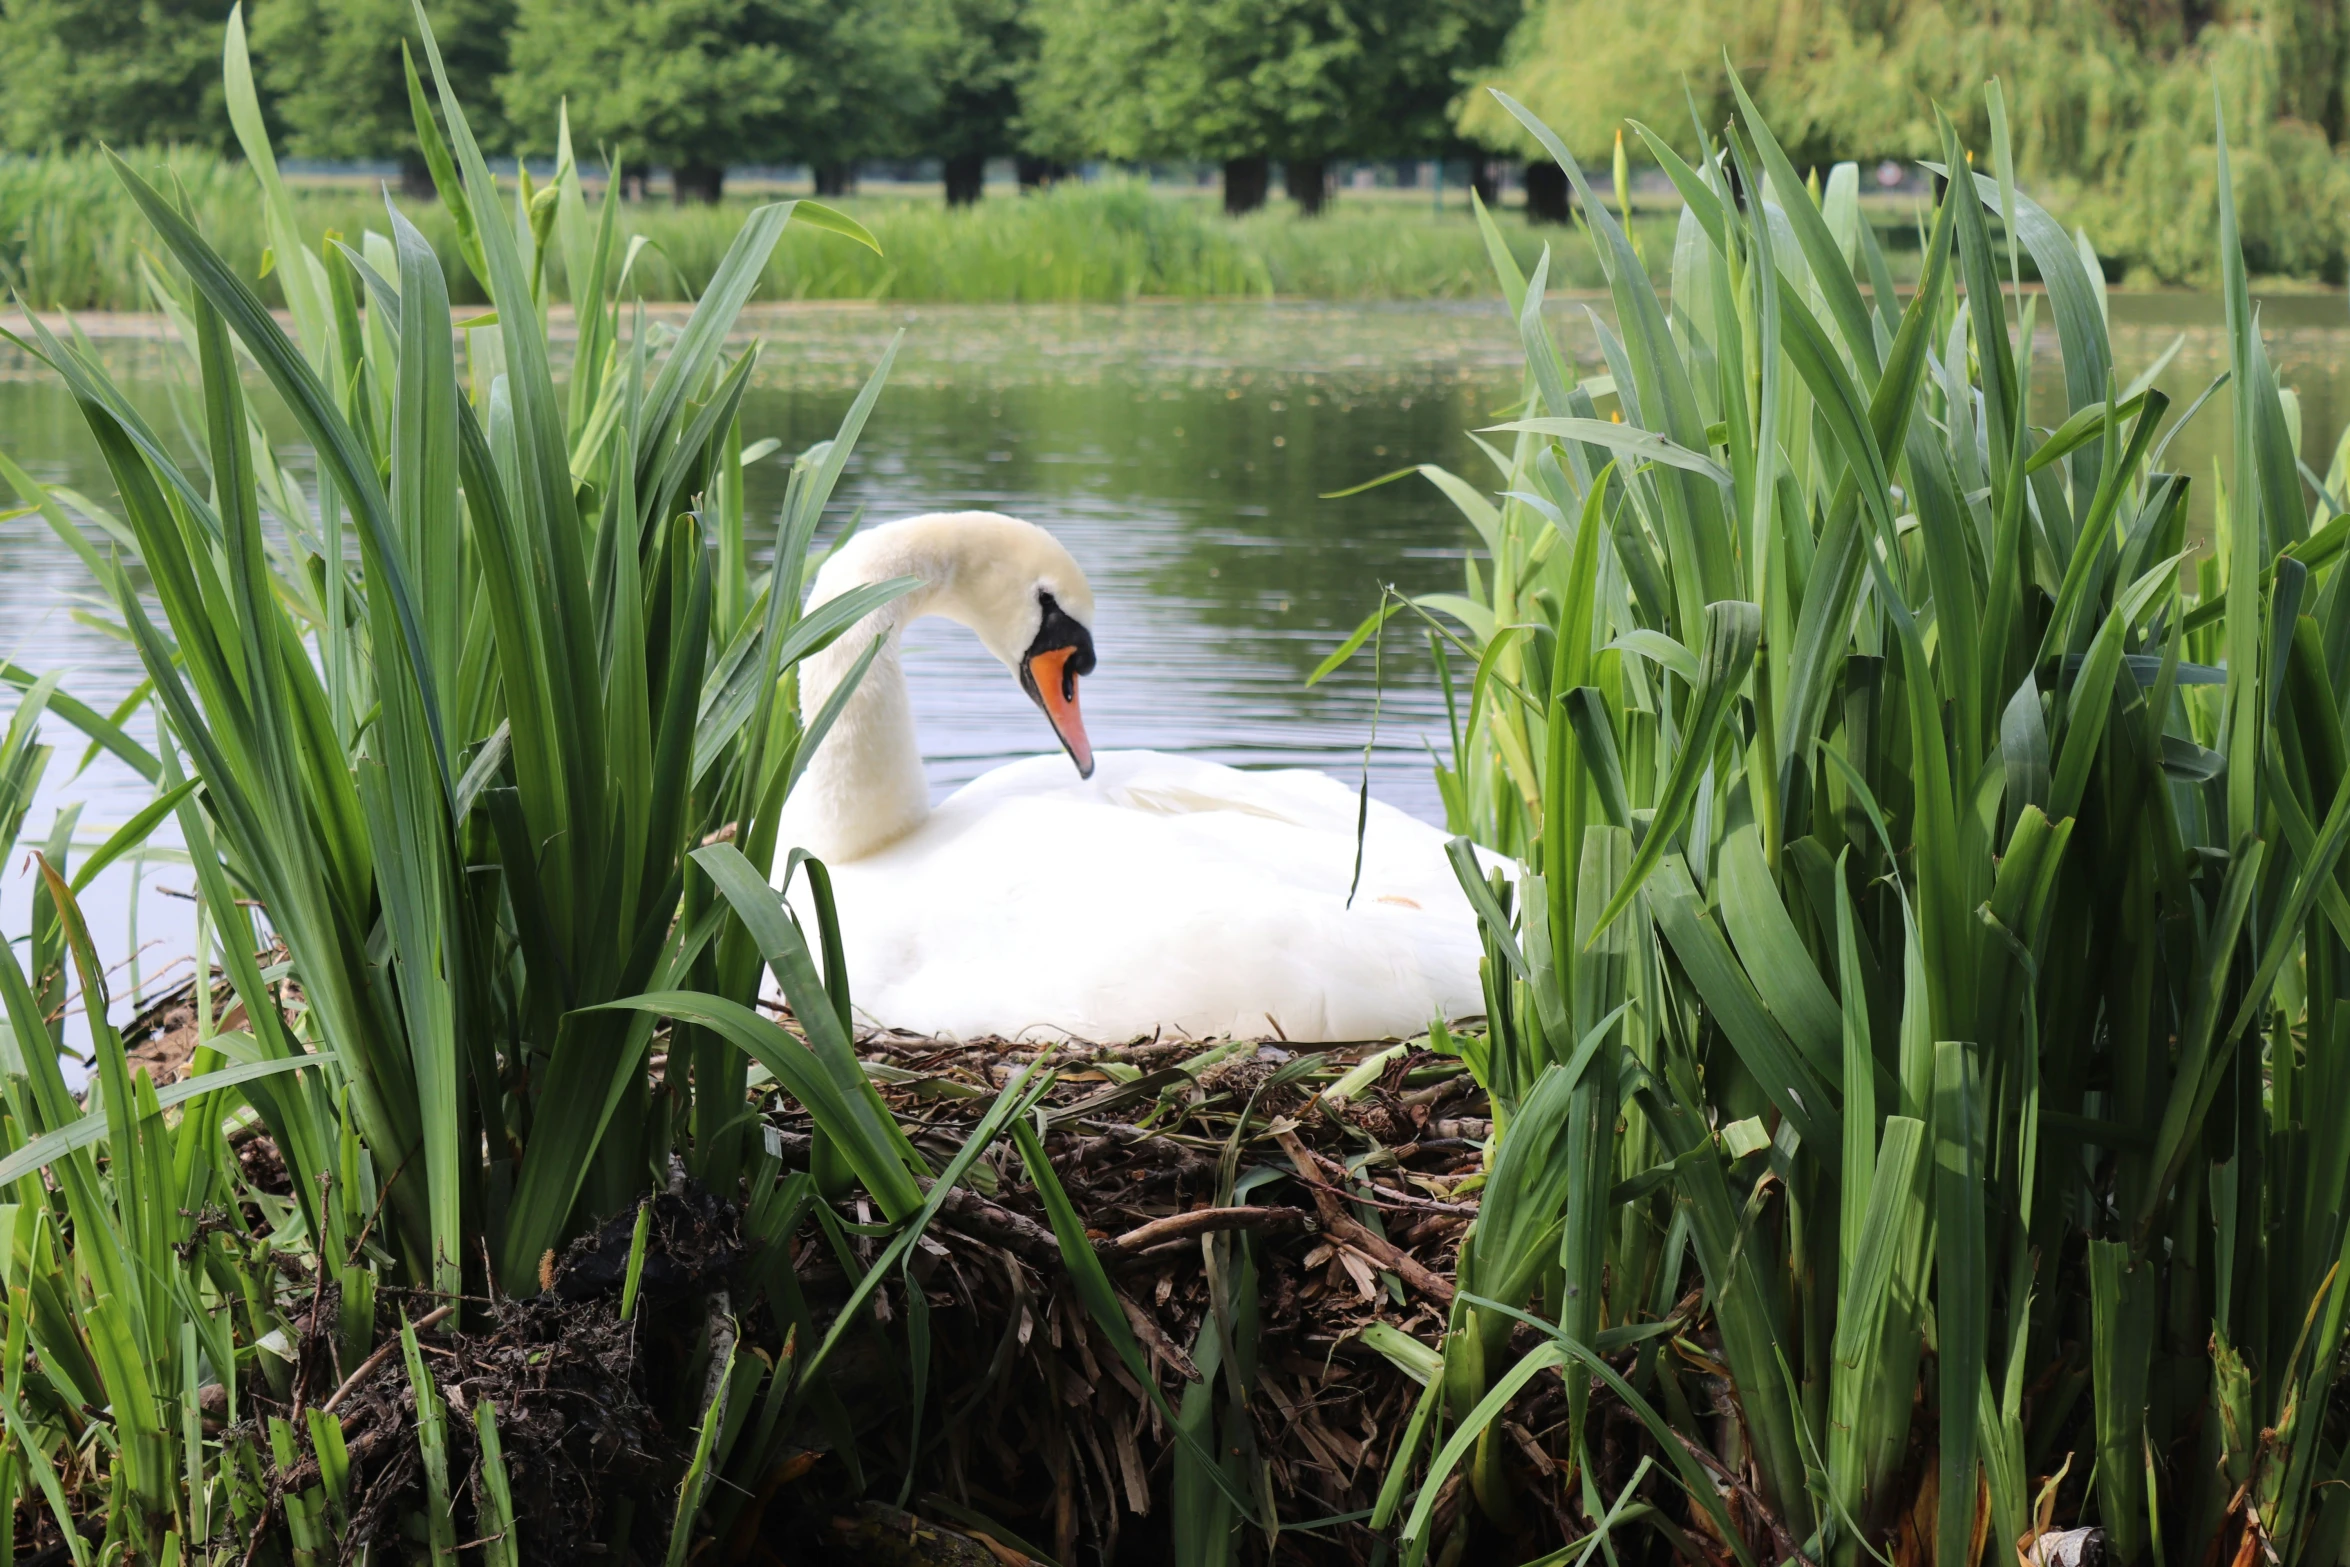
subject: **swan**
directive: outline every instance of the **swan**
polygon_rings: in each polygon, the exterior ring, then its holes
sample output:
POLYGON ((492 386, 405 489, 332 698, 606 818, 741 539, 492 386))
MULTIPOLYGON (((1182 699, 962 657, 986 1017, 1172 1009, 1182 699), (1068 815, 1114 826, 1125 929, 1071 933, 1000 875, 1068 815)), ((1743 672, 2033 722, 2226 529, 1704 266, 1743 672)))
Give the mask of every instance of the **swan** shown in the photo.
MULTIPOLYGON (((1349 903, 1359 803, 1353 790, 1316 770, 1248 771, 1153 751, 1093 751, 1081 716, 1077 680, 1095 670, 1093 594, 1074 558, 1042 527, 991 511, 920 515, 860 532, 823 563, 810 592, 810 609, 860 586, 911 575, 922 585, 878 609, 800 666, 800 707, 811 722, 878 637, 882 643, 787 800, 778 843, 817 855, 831 876, 854 1009, 864 1022, 938 1037, 1118 1041, 1145 1036, 1279 1036, 1298 1043, 1411 1037, 1441 1019, 1483 1012, 1477 922, 1448 865, 1442 832, 1378 801, 1369 803, 1360 886, 1349 903), (900 657, 900 634, 911 621, 936 614, 967 625, 1042 711, 1063 750, 998 766, 932 809, 900 657)), ((805 880, 779 852, 775 866, 803 924, 811 913, 805 880)))

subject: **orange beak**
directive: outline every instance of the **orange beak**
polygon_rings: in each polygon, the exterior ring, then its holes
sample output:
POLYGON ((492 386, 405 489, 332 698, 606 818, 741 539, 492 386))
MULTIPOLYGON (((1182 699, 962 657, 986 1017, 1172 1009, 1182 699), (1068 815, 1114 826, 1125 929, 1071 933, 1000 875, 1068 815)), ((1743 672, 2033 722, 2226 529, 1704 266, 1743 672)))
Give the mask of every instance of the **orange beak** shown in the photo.
POLYGON ((1027 660, 1023 669, 1023 684, 1039 704, 1082 777, 1090 778, 1095 766, 1077 698, 1077 674, 1066 667, 1078 649, 1059 646, 1036 654, 1027 660))

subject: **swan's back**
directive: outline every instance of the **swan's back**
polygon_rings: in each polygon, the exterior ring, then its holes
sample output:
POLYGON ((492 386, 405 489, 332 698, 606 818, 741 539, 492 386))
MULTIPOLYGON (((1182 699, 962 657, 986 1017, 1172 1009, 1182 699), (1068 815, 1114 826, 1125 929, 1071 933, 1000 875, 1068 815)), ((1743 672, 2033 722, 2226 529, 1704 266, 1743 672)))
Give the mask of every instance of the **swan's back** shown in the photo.
POLYGON ((1160 752, 1105 752, 1092 779, 1078 780, 1062 756, 1042 756, 996 769, 957 793, 900 843, 834 870, 857 1009, 879 1023, 952 1038, 995 1034, 1116 1040, 1159 1031, 1204 1037, 1277 1032, 1298 1042, 1367 1039, 1419 1033, 1434 1018, 1482 1011, 1475 921, 1443 855, 1443 834, 1387 806, 1371 804, 1360 890, 1348 907, 1359 800, 1350 789, 1315 771, 1247 772, 1160 752))

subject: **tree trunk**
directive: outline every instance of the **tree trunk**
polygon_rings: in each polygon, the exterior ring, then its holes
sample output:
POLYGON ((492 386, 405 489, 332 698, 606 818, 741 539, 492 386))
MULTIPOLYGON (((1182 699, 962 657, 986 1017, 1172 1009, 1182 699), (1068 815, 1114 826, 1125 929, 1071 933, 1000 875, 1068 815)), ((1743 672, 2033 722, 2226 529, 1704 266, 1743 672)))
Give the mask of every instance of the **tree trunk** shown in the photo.
POLYGON ((431 201, 437 199, 438 191, 428 166, 420 154, 411 154, 401 158, 400 177, 400 191, 403 196, 416 201, 431 201))
POLYGON ((1226 215, 1237 217, 1261 208, 1265 204, 1269 182, 1268 161, 1262 156, 1227 159, 1224 165, 1223 202, 1226 215))
POLYGON ((1067 165, 1056 160, 1026 155, 1021 155, 1014 160, 1018 185, 1024 191, 1051 185, 1066 177, 1070 171, 1067 165))
POLYGON ((1471 163, 1471 187, 1478 199, 1489 209, 1497 207, 1499 194, 1499 167, 1492 159, 1479 159, 1471 163))
POLYGON ((673 195, 675 203, 682 206, 691 203, 714 205, 718 203, 722 194, 724 171, 722 166, 700 163, 681 163, 672 169, 673 195))
POLYGON ((1328 168, 1324 159, 1314 158, 1290 158, 1284 165, 1286 191, 1297 205, 1301 217, 1319 216, 1330 195, 1328 168))
POLYGON ((1524 172, 1527 218, 1533 224, 1565 224, 1571 222, 1570 186, 1564 171, 1554 163, 1543 160, 1528 163, 1524 172))
POLYGON ((945 158, 943 172, 946 204, 951 207, 971 205, 981 200, 984 194, 985 159, 983 154, 967 153, 945 158))
POLYGON ((814 193, 820 197, 839 197, 852 194, 856 186, 856 169, 852 163, 827 163, 813 166, 814 193))

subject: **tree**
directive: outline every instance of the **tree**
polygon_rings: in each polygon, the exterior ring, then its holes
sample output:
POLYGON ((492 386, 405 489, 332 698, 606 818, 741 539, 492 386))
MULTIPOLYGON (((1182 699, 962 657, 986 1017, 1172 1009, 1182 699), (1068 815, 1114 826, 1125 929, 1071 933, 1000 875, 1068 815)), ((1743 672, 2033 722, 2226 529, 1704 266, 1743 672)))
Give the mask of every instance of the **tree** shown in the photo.
POLYGON ((609 144, 633 160, 669 166, 679 200, 717 201, 728 163, 804 161, 814 169, 820 193, 845 189, 857 160, 906 150, 904 137, 928 112, 932 94, 921 70, 927 31, 916 0, 519 0, 508 73, 498 83, 506 108, 517 124, 534 124, 559 97, 567 100, 576 141, 609 144))
MULTIPOLYGON (((252 37, 259 69, 290 132, 288 149, 301 156, 349 159, 400 158, 405 192, 428 197, 434 190, 416 139, 400 49, 406 40, 424 69, 411 0, 266 0, 255 9, 252 37)), ((510 141, 492 86, 506 63, 507 40, 515 16, 514 0, 428 0, 427 8, 438 44, 477 139, 489 150, 504 149, 510 141)), ((551 100, 529 106, 528 123, 553 123, 554 105, 551 100)))
POLYGON ((1120 161, 1204 158, 1225 164, 1225 206, 1236 215, 1263 203, 1267 156, 1319 156, 1340 136, 1347 114, 1339 75, 1361 46, 1346 8, 1322 0, 1039 0, 1041 48, 1024 115, 1033 147, 1069 160, 1095 153, 1120 161))
MULTIPOLYGON (((1521 22, 1489 78, 1553 126, 1579 158, 1606 159, 1617 125, 1636 118, 1688 154, 1693 144, 1688 91, 1709 134, 1732 114, 1726 54, 1798 163, 1939 157, 1936 105, 1951 115, 1968 145, 1988 147, 1992 135, 1979 84, 2001 79, 2019 175, 2063 219, 2086 226, 2107 259, 2169 282, 2199 279, 2211 263, 2204 238, 2217 215, 2210 96, 2216 78, 2226 107, 2243 244, 2254 269, 2340 274, 2350 230, 2349 20, 2336 0, 1814 0, 1768 7, 1737 0, 1692 0, 1677 6, 1624 7, 1606 0, 1545 0, 1521 22)), ((1461 100, 1461 130, 1490 146, 1533 154, 1536 144, 1481 86, 1461 100)))
POLYGON ((25 149, 98 142, 116 146, 176 142, 226 149, 234 144, 220 82, 224 8, 220 0, 8 0, 0 19, 0 86, 7 98, 0 119, 8 146, 25 149))
POLYGON ((1285 163, 1291 193, 1309 214, 1323 204, 1326 160, 1341 155, 1395 156, 1445 151, 1459 142, 1447 114, 1460 71, 1488 61, 1517 19, 1518 5, 1487 0, 1037 0, 1041 50, 1022 118, 1033 148, 1063 157, 1097 154, 1123 160, 1207 158, 1225 163, 1225 206, 1237 214, 1263 202, 1269 158, 1285 163))
POLYGON ((984 166, 988 156, 1015 150, 1014 126, 1023 87, 1037 53, 1037 37, 1027 0, 937 0, 926 73, 936 87, 936 107, 923 135, 924 145, 942 158, 947 204, 960 205, 979 200, 984 191, 984 166))

